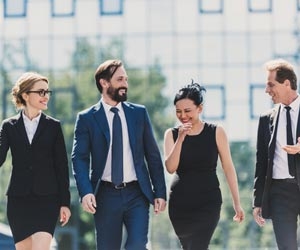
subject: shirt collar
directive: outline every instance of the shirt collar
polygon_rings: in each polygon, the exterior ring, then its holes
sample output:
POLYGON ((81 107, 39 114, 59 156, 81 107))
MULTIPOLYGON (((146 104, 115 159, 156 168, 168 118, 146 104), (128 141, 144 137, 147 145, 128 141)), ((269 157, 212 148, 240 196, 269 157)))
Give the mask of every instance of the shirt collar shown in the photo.
MULTIPOLYGON (((287 105, 291 107, 291 110, 295 111, 299 110, 300 103, 300 99, 298 94, 297 97, 290 105, 287 105)), ((282 111, 284 107, 285 107, 287 106, 283 104, 279 104, 281 105, 281 109, 282 111)))
POLYGON ((36 117, 35 117, 31 120, 25 115, 25 111, 23 109, 22 114, 23 120, 27 122, 33 122, 38 123, 40 119, 41 115, 41 112, 38 113, 40 114, 36 117))
POLYGON ((103 99, 101 99, 101 102, 104 108, 106 113, 110 112, 110 109, 113 107, 115 107, 122 111, 123 110, 122 103, 123 102, 119 102, 116 106, 112 106, 106 103, 105 103, 103 99))

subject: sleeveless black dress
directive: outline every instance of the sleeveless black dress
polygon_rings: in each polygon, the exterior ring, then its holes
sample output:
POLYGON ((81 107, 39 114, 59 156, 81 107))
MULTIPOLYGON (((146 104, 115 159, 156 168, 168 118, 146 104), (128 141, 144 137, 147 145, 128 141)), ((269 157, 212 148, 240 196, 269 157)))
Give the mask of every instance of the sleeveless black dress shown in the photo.
MULTIPOLYGON (((204 123, 204 128, 200 134, 192 136, 186 136, 182 145, 179 165, 174 179, 171 185, 171 189, 169 203, 169 216, 175 231, 182 245, 183 249, 196 250, 208 249, 209 243, 219 220, 222 201, 221 192, 219 186, 219 182, 216 174, 216 170, 218 157, 218 151, 216 143, 216 125, 204 123)), ((178 135, 178 128, 172 129, 174 142, 178 135)))

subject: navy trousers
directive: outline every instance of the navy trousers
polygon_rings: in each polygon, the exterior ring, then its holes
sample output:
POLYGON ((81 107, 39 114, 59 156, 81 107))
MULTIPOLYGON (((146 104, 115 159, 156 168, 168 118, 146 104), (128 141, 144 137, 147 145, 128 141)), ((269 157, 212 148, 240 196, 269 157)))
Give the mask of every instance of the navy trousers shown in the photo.
POLYGON ((125 250, 141 250, 146 249, 149 221, 149 202, 143 194, 137 181, 134 185, 129 185, 122 189, 115 189, 113 186, 102 184, 96 197, 97 203, 96 212, 94 216, 96 231, 97 250, 120 250, 122 241, 123 230, 123 226, 125 226, 127 233, 127 238, 125 244, 125 250))
POLYGON ((270 203, 271 207, 271 217, 276 240, 277 244, 279 250, 298 250, 297 241, 297 223, 298 217, 300 213, 300 193, 298 185, 293 183, 276 182, 272 184, 271 191, 270 203))

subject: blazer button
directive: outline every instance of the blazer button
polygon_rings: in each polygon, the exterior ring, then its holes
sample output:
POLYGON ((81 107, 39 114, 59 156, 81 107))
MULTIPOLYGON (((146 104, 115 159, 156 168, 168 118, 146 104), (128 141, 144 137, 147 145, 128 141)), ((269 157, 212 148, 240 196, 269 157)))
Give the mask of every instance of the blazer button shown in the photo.
POLYGON ((32 170, 33 169, 32 166, 29 166, 29 170, 32 170))

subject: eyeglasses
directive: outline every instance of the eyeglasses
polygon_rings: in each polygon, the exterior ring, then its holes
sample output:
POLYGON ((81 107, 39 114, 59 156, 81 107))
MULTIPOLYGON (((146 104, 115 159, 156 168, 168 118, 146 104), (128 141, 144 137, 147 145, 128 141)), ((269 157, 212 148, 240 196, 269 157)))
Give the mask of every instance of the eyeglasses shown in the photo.
POLYGON ((48 90, 41 89, 41 90, 32 91, 28 91, 26 92, 27 94, 31 93, 35 93, 39 94, 40 97, 44 97, 47 93, 50 97, 52 95, 52 91, 48 90))

